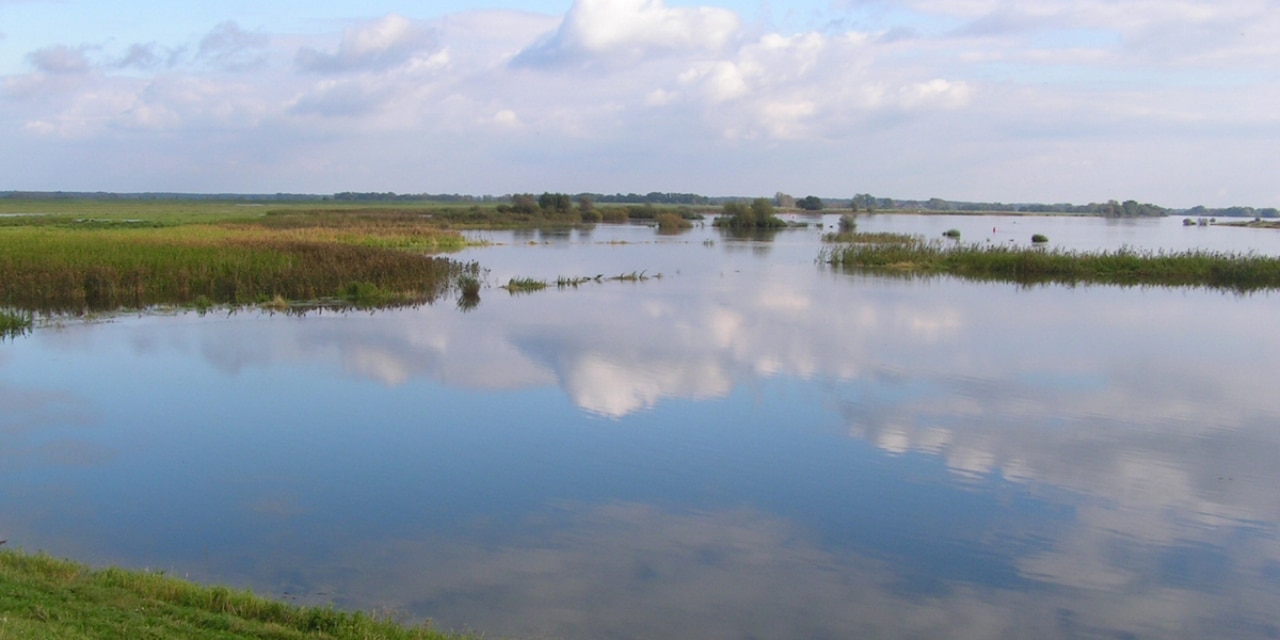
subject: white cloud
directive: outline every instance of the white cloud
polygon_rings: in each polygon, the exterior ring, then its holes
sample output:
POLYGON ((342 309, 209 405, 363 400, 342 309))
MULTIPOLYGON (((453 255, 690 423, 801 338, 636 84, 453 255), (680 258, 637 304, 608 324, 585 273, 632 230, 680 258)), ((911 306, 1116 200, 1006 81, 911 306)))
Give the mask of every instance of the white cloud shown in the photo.
POLYGON ((731 11, 709 7, 685 8, 670 8, 661 0, 576 0, 558 30, 547 39, 523 51, 516 61, 533 65, 550 64, 571 64, 601 59, 619 59, 634 62, 654 55, 717 51, 726 46, 738 33, 741 27, 739 17, 731 11))
POLYGON ((297 55, 297 65, 304 70, 322 73, 337 73, 359 71, 381 71, 396 67, 423 54, 429 55, 437 49, 439 43, 433 29, 394 13, 360 28, 346 29, 338 49, 332 53, 325 53, 309 47, 301 48, 297 55))

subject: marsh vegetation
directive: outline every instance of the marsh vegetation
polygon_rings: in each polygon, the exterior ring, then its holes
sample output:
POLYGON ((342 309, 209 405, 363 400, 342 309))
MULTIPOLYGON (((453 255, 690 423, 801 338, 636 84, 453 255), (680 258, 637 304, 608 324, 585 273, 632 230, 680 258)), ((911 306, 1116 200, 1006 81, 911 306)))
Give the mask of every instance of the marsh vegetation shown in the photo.
POLYGON ((1136 285, 1201 286, 1239 291, 1280 288, 1280 258, 1259 255, 1192 250, 1171 252, 1134 250, 1126 248, 1108 251, 1084 252, 994 244, 951 246, 939 242, 914 238, 906 241, 875 243, 864 242, 824 248, 819 255, 819 261, 843 269, 868 269, 917 274, 949 274, 972 279, 996 279, 1022 283, 1049 282, 1136 285))
POLYGON ((327 229, 277 230, 264 227, 189 225, 146 229, 101 229, 17 228, 0 231, 0 303, 12 307, 45 312, 77 313, 170 304, 186 305, 201 302, 236 305, 262 303, 278 297, 291 301, 345 298, 367 305, 430 302, 443 293, 455 276, 474 267, 413 251, 374 245, 388 237, 377 234, 333 234, 327 229))

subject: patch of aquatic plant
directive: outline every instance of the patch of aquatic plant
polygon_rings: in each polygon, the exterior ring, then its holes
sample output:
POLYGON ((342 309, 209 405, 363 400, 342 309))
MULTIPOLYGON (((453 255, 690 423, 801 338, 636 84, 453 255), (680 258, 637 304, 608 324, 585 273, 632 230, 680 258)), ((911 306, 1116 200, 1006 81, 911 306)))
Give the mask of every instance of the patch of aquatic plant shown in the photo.
POLYGON ((503 288, 507 289, 510 293, 517 293, 537 291, 547 288, 547 282, 544 280, 538 280, 530 278, 524 278, 512 277, 507 284, 503 288))
POLYGON ((469 311, 477 307, 480 301, 481 280, 475 273, 467 273, 459 276, 455 282, 459 291, 459 297, 457 301, 458 308, 464 312, 469 311))
POLYGON ((1032 243, 1039 244, 1047 243, 1049 239, 1045 235, 1036 233, 1032 235, 1031 240, 1032 243))
POLYGON ((167 640, 247 640, 256 639, 301 640, 308 638, 335 640, 446 640, 461 637, 435 631, 426 626, 411 628, 386 619, 361 612, 343 612, 330 607, 298 607, 258 596, 249 591, 199 585, 159 573, 132 571, 115 568, 97 569, 52 557, 3 550, 0 555, 0 639, 41 638, 163 638, 167 640))
POLYGON ((0 309, 0 339, 11 337, 21 336, 30 331, 33 324, 33 317, 31 313, 17 310, 4 309, 0 309))
POLYGON ((959 240, 961 237, 961 233, 959 229, 953 228, 943 232, 942 236, 955 240, 959 240))
MULTIPOLYGON (((566 276, 558 276, 553 284, 558 288, 576 288, 587 283, 618 282, 643 282, 651 279, 662 278, 662 274, 650 274, 645 270, 643 271, 634 271, 607 277, 602 274, 576 277, 566 276)), ((547 281, 530 278, 518 278, 514 277, 509 280, 508 284, 502 287, 513 293, 524 293, 543 290, 549 286, 547 281)))
POLYGON ((4 229, 0 234, 0 305, 46 312, 75 313, 146 307, 162 304, 251 304, 279 297, 292 301, 348 296, 353 283, 372 285, 385 294, 404 301, 429 302, 445 290, 454 275, 467 266, 413 252, 293 236, 269 230, 238 227, 192 225, 154 229, 70 230, 44 227, 4 229))
POLYGON ((652 278, 662 278, 661 274, 648 275, 647 270, 645 271, 625 273, 609 278, 609 280, 624 282, 637 282, 646 281, 652 278))
POLYGON ((1201 286, 1239 291, 1280 288, 1280 258, 1251 254, 1225 253, 1196 250, 1178 252, 1144 251, 1127 248, 1098 252, 1079 252, 1056 249, 994 245, 943 246, 939 241, 917 241, 882 244, 854 244, 823 249, 818 257, 821 262, 848 269, 876 269, 930 274, 945 273, 972 279, 994 279, 1021 282, 1099 283, 1140 285, 1201 286))
POLYGON ((841 231, 825 234, 822 238, 824 242, 839 243, 886 244, 908 243, 915 241, 919 237, 907 234, 888 232, 870 232, 841 231))
POLYGON ((558 276, 555 284, 559 288, 573 287, 575 288, 583 284, 590 282, 601 282, 603 275, 597 275, 594 277, 574 277, 558 276))

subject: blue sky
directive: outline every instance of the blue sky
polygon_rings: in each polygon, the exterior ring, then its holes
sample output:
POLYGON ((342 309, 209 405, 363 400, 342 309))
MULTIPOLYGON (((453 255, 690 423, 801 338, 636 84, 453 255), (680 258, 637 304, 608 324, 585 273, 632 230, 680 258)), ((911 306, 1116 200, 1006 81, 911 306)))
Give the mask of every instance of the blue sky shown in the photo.
POLYGON ((68 0, 0 0, 0 189, 225 192, 312 192, 361 191, 503 193, 526 191, 690 191, 709 194, 849 196, 861 192, 898 197, 1079 203, 1130 198, 1172 206, 1280 206, 1280 40, 1280 11, 1272 0, 807 0, 787 3, 668 0, 468 1, 348 0, 191 2, 68 0))

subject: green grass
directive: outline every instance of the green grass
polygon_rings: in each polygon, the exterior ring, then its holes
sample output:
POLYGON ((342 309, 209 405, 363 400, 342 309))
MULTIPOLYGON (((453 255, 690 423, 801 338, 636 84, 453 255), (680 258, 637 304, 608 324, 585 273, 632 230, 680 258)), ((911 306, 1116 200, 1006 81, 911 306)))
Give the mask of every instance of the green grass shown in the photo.
POLYGON ((0 551, 0 640, 427 640, 462 639, 424 627, 410 628, 362 612, 348 613, 329 608, 299 607, 259 597, 248 591, 202 586, 156 573, 129 571, 113 568, 95 570, 69 561, 11 551, 0 551))
POLYGON ((853 244, 823 249, 818 261, 847 269, 866 269, 918 274, 948 274, 976 280, 1002 280, 1023 283, 1053 282, 1062 283, 1099 283, 1128 285, 1199 286, 1244 292, 1280 288, 1280 258, 1256 255, 1202 251, 1162 252, 1141 251, 1125 248, 1110 251, 1086 252, 991 245, 946 246, 936 241, 914 240, 910 242, 875 244, 853 244))

